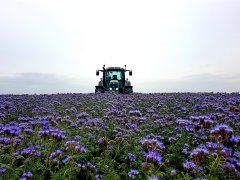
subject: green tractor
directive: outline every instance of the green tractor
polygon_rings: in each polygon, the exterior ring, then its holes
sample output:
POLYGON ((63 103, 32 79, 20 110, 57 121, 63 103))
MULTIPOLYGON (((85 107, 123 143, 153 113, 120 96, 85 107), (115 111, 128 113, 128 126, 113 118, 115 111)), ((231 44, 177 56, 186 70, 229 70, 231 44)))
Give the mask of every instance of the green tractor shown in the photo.
POLYGON ((128 94, 133 93, 133 87, 130 82, 126 77, 125 79, 125 72, 127 72, 128 71, 130 76, 132 76, 132 71, 130 70, 126 70, 126 66, 125 64, 125 68, 115 67, 111 67, 105 68, 105 65, 103 65, 103 69, 102 70, 98 70, 96 71, 96 75, 99 76, 99 72, 102 72, 103 75, 97 86, 95 86, 95 93, 103 93, 108 91, 119 92, 117 93, 128 94))

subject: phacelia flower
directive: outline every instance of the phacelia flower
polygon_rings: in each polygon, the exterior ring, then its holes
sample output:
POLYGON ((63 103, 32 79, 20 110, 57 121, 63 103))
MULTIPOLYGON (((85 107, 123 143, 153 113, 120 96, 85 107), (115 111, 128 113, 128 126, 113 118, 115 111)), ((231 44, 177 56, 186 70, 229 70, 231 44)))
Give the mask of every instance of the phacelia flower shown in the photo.
POLYGON ((66 135, 64 131, 54 128, 46 128, 48 129, 43 129, 39 131, 39 135, 43 136, 44 137, 48 137, 53 138, 59 140, 61 140, 66 139, 66 135))
POLYGON ((71 141, 67 141, 64 145, 65 146, 65 150, 67 150, 79 152, 83 153, 87 152, 87 148, 79 144, 79 142, 74 140, 69 140, 71 141))
POLYGON ((63 165, 64 164, 67 164, 71 159, 72 161, 72 156, 67 156, 66 158, 62 160, 63 165))
POLYGON ((156 176, 152 176, 148 179, 151 180, 161 180, 156 176))
POLYGON ((42 147, 36 146, 30 146, 20 151, 18 151, 14 154, 17 155, 19 155, 20 154, 24 156, 34 156, 32 157, 37 156, 37 157, 41 156, 42 152, 41 154, 40 148, 42 147))
POLYGON ((8 145, 6 144, 10 144, 10 138, 6 137, 0 137, 0 143, 8 145))
POLYGON ((232 137, 233 133, 233 129, 231 128, 227 125, 219 125, 215 127, 209 132, 211 133, 211 137, 213 141, 222 143, 226 141, 227 140, 232 137))
POLYGON ((207 142, 206 146, 207 146, 208 149, 213 150, 218 148, 219 146, 219 144, 217 143, 211 142, 207 142))
POLYGON ((226 162, 223 167, 224 170, 230 173, 232 173, 237 174, 238 172, 238 171, 235 166, 235 165, 229 162, 226 162))
POLYGON ((177 171, 175 170, 171 170, 170 175, 170 176, 175 177, 177 175, 177 171))
POLYGON ((201 166, 197 166, 193 161, 185 161, 185 163, 183 163, 183 165, 184 169, 193 173, 198 173, 202 171, 203 170, 201 166))
POLYGON ((161 151, 165 149, 165 148, 164 144, 156 139, 142 139, 144 140, 140 140, 141 144, 148 150, 161 151))
POLYGON ((0 167, 0 174, 2 174, 6 172, 8 170, 6 168, 0 167))
POLYGON ((32 178, 33 176, 32 172, 24 172, 22 176, 24 178, 32 178))
POLYGON ((155 151, 152 151, 146 154, 146 158, 147 162, 151 162, 157 164, 157 165, 162 163, 163 162, 163 158, 162 157, 159 153, 155 151))
POLYGON ((134 154, 130 153, 128 153, 127 160, 132 161, 136 161, 136 156, 134 154))
POLYGON ((96 180, 102 180, 103 178, 103 176, 99 174, 98 174, 96 175, 95 176, 96 180))
POLYGON ((87 164, 77 164, 80 169, 84 171, 90 171, 95 173, 96 172, 97 172, 96 166, 93 164, 89 162, 85 163, 87 164))
POLYGON ((193 161, 187 161, 184 163, 183 164, 184 169, 189 170, 191 170, 195 169, 196 165, 193 161))
POLYGON ((128 176, 132 179, 135 179, 136 177, 139 173, 137 170, 133 169, 128 172, 128 176))
POLYGON ((207 149, 201 148, 197 148, 193 150, 191 154, 192 158, 194 159, 195 163, 199 164, 203 162, 207 154, 208 156, 209 152, 207 149))
POLYGON ((62 151, 58 149, 58 150, 55 151, 51 153, 49 158, 52 159, 57 158, 55 157, 60 157, 64 154, 63 153, 62 151))

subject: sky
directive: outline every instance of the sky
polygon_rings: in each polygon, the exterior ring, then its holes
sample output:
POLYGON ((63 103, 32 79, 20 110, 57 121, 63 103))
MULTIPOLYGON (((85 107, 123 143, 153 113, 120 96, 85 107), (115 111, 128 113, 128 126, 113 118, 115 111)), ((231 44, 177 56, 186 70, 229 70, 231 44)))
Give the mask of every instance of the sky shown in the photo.
POLYGON ((123 0, 119 1, 105 0, 67 0, 0 0, 0 94, 77 93, 92 93, 100 77, 95 75, 96 69, 101 69, 102 65, 123 67, 126 63, 128 69, 133 70, 133 76, 128 77, 132 84, 134 92, 148 93, 153 92, 240 92, 240 86, 240 10, 240 0, 123 0))

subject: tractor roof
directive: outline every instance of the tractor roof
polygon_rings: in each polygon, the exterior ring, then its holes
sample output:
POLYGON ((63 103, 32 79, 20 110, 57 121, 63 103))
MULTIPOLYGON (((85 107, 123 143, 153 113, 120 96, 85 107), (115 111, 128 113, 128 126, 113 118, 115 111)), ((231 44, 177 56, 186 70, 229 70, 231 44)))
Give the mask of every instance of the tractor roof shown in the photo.
POLYGON ((124 68, 119 67, 109 67, 105 69, 108 70, 120 70, 124 68))

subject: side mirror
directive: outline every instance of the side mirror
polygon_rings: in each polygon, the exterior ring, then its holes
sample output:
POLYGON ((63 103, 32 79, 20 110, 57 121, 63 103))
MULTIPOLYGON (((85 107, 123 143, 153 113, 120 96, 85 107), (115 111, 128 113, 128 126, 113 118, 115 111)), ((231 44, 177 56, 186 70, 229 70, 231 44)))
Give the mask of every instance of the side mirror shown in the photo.
POLYGON ((96 70, 96 76, 99 76, 99 72, 100 71, 96 70))
POLYGON ((132 71, 130 69, 129 74, 131 77, 132 75, 132 71))

